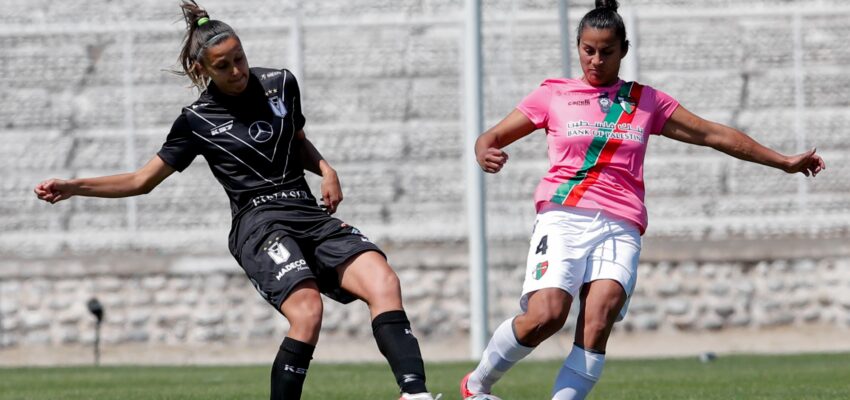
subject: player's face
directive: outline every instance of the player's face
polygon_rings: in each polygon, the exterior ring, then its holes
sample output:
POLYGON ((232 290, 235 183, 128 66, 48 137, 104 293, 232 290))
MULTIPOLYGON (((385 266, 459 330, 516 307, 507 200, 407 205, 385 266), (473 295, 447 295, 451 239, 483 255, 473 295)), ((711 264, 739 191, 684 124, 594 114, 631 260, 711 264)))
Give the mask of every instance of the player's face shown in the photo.
POLYGON ((247 59, 238 38, 234 37, 229 37, 220 43, 210 47, 205 51, 204 56, 203 69, 205 73, 215 84, 222 92, 231 95, 237 95, 244 91, 248 84, 249 70, 247 59))
POLYGON ((579 57, 585 81, 594 86, 608 86, 617 83, 621 60, 626 54, 627 49, 623 48, 621 41, 613 29, 598 29, 590 27, 583 29, 580 35, 578 47, 579 57))

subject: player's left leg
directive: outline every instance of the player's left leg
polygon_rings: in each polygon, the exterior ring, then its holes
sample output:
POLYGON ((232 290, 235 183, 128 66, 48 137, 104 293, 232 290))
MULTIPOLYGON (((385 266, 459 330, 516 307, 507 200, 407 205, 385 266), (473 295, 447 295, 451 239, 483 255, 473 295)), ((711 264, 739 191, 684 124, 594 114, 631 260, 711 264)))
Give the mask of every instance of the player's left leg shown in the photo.
POLYGON ((577 400, 585 398, 599 379, 605 362, 605 352, 608 338, 614 324, 627 297, 623 288, 618 282, 611 280, 597 280, 584 285, 581 295, 581 307, 577 322, 575 343, 570 353, 562 365, 553 388, 553 400, 577 400))
POLYGON ((565 361, 557 377, 552 392, 553 400, 576 400, 585 398, 599 379, 605 363, 605 353, 609 336, 615 322, 623 318, 628 308, 628 301, 635 287, 640 248, 640 235, 637 230, 624 225, 606 222, 606 228, 610 233, 590 254, 583 284, 580 295, 580 311, 576 327, 575 344, 565 361))
POLYGON ((425 384, 425 370, 418 341, 412 333, 410 323, 402 306, 401 291, 398 277, 381 254, 375 251, 366 251, 351 258, 343 265, 337 268, 341 288, 366 302, 371 312, 373 333, 379 348, 388 361, 404 398, 415 399, 431 399, 425 384))

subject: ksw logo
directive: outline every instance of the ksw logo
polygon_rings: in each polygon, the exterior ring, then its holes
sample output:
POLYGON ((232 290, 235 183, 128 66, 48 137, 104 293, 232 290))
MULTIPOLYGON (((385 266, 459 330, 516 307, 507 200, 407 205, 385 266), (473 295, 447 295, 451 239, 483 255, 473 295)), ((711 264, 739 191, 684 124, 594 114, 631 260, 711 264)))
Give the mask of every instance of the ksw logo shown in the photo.
POLYGON ((305 368, 297 367, 286 364, 285 363, 284 368, 285 371, 297 374, 306 375, 307 371, 307 368, 305 368))
POLYGON ((215 127, 211 129, 211 134, 212 136, 216 136, 216 135, 228 132, 232 129, 233 125, 233 120, 231 120, 215 127))

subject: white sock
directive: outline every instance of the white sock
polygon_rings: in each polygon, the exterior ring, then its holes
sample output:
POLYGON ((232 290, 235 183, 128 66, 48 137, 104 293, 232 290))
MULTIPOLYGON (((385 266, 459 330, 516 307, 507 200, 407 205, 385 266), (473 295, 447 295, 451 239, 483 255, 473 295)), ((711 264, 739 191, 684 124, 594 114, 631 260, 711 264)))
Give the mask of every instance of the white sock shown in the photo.
POLYGON ((576 345, 574 345, 569 355, 564 362, 556 379, 552 392, 552 400, 581 400, 585 399, 601 375, 605 360, 605 354, 590 352, 576 345))
POLYGON ((534 348, 521 345, 517 340, 513 330, 513 317, 499 325, 493 334, 478 366, 472 373, 467 383, 467 388, 474 393, 490 393, 492 386, 517 362, 529 354, 534 348))

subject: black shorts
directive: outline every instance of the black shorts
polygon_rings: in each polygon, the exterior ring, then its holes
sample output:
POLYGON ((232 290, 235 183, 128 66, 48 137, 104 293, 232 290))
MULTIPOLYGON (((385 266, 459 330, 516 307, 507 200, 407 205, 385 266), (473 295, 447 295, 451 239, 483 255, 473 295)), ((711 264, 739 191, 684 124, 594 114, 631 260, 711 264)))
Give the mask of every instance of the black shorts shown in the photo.
POLYGON ((357 229, 329 215, 314 203, 309 204, 290 204, 267 207, 244 216, 239 222, 240 229, 236 232, 237 238, 231 237, 231 251, 255 287, 270 304, 279 310, 282 303, 297 284, 308 279, 315 279, 320 291, 327 296, 341 303, 349 303, 357 298, 341 288, 336 268, 354 256, 367 251, 376 251, 385 257, 384 253, 357 229))

